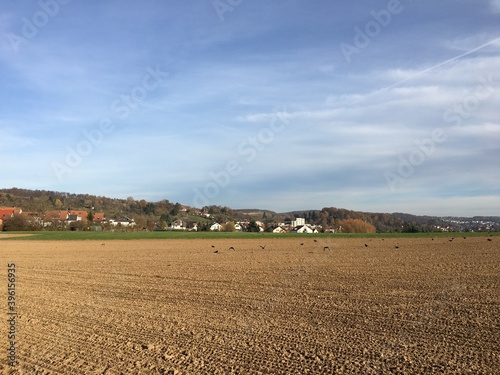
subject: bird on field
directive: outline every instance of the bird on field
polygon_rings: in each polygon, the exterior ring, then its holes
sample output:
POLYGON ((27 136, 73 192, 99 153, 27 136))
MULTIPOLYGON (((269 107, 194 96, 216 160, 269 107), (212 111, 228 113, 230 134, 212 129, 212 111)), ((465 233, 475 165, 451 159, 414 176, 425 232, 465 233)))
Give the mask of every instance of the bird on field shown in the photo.
POLYGON ((303 243, 299 244, 302 246, 305 244, 303 243))
POLYGON ((215 248, 215 246, 213 245, 210 246, 213 248, 215 248))
POLYGON ((214 253, 218 253, 218 250, 215 250, 214 253))
POLYGON ((465 235, 463 238, 464 239, 466 239, 465 235))
POLYGON ((229 247, 228 251, 229 250, 235 250, 233 246, 229 247))
POLYGON ((266 245, 258 245, 262 248, 260 249, 265 249, 266 245))
POLYGON ((492 239, 490 238, 488 238, 487 241, 492 241, 492 239))
POLYGON ((395 246, 396 249, 399 249, 399 246, 395 246))
POLYGON ((364 244, 365 247, 368 247, 368 244, 364 244))
POLYGON ((316 238, 314 241, 315 242, 317 242, 316 238))
POLYGON ((324 249, 324 251, 328 251, 331 249, 327 246, 325 246, 324 249))
POLYGON ((450 239, 449 242, 452 242, 453 240, 454 239, 450 239))

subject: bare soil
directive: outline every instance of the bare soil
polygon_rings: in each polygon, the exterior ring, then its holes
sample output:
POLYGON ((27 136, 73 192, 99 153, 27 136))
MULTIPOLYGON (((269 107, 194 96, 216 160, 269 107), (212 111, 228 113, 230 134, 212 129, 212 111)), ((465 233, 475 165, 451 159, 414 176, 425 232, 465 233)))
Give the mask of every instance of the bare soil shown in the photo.
POLYGON ((6 239, 20 237, 24 237, 31 236, 34 234, 19 234, 13 233, 15 234, 9 234, 0 232, 0 239, 6 239))
POLYGON ((2 311, 0 373, 7 374, 406 374, 500 374, 500 238, 472 237, 460 238, 350 239, 325 240, 321 239, 200 240, 86 241, 1 241, 0 246, 3 262, 4 285, 0 294, 2 311), (17 310, 16 343, 18 366, 10 368, 7 361, 7 263, 16 263, 17 310))

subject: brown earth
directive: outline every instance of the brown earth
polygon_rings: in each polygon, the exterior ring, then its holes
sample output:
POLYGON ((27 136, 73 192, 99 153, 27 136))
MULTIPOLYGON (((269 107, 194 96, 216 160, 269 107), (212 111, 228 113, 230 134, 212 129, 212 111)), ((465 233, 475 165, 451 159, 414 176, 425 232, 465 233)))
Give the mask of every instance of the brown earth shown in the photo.
POLYGON ((312 239, 216 240, 70 241, 0 241, 4 282, 0 295, 2 311, 0 373, 9 374, 374 374, 500 374, 500 238, 474 237, 408 239, 358 239, 316 240, 312 239), (7 364, 7 265, 10 261, 16 264, 16 307, 18 314, 16 328, 16 353, 19 364, 13 370, 7 364))
POLYGON ((0 232, 0 240, 3 239, 7 239, 11 238, 22 237, 33 236, 33 234, 9 234, 0 232))

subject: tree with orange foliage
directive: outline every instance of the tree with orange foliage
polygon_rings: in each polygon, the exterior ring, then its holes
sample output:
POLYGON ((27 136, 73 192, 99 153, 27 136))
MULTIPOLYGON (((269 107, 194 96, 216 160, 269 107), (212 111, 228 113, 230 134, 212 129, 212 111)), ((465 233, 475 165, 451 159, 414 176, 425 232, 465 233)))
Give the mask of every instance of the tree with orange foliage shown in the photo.
POLYGON ((376 233, 376 229, 375 226, 360 219, 348 219, 344 220, 340 220, 336 223, 341 227, 341 232, 346 233, 376 233))

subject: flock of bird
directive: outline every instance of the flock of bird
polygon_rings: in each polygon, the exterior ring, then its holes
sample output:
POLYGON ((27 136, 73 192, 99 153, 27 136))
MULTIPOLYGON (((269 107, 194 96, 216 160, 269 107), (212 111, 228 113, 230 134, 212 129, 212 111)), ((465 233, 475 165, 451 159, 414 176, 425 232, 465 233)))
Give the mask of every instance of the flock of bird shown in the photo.
MULTIPOLYGON (((215 249, 214 252, 215 254, 219 253, 219 250, 215 248, 215 245, 211 245, 212 248, 215 249)), ((329 246, 324 246, 323 249, 324 251, 328 251, 330 250, 329 246)), ((235 247, 231 246, 227 249, 230 251, 235 251, 235 247)), ((266 249, 266 245, 259 245, 262 250, 266 249)), ((369 246, 366 242, 363 247, 368 248, 369 246)), ((454 238, 453 236, 450 240, 449 238, 449 242, 453 242, 454 238)), ((400 247, 401 246, 395 245, 395 249, 399 249, 400 247)), ((306 244, 303 242, 299 244, 301 245, 299 246, 303 246, 306 244)), ((493 240, 490 238, 489 238, 486 240, 490 242, 493 240)), ((319 241, 316 239, 313 240, 317 243, 319 241)), ((466 239, 465 235, 462 239, 466 239)), ((434 238, 431 238, 432 241, 434 241, 434 238)), ((381 239, 384 240, 386 239, 381 239)))
MULTIPOLYGON (((232 246, 231 246, 227 249, 230 251, 235 251, 235 248, 232 246)), ((266 247, 266 245, 259 245, 261 249, 265 249, 266 247)), ((214 253, 219 253, 219 250, 214 250, 214 253)), ((215 248, 215 245, 211 245, 212 248, 215 248)))

